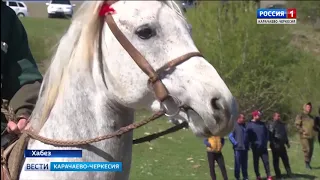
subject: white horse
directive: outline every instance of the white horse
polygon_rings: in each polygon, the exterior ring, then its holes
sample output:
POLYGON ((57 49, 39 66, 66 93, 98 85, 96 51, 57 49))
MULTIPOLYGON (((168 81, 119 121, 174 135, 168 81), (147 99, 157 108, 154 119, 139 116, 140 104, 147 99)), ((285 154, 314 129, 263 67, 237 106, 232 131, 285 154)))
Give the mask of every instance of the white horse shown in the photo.
MULTIPOLYGON (((84 2, 77 12, 68 30, 61 40, 44 80, 37 104, 31 119, 31 127, 42 136, 53 139, 64 140, 82 140, 111 133, 134 122, 134 110, 145 108, 155 112, 161 108, 160 104, 147 84, 148 76, 139 68, 117 40, 106 23, 98 14, 103 1, 84 2)), ((224 135, 232 130, 237 110, 237 105, 230 91, 213 66, 201 57, 193 57, 174 68, 173 72, 162 77, 162 81, 171 95, 177 98, 183 103, 191 107, 191 111, 180 111, 177 118, 188 122, 191 129, 197 136, 224 135)), ((170 60, 190 52, 198 52, 191 37, 188 25, 176 3, 172 1, 119 1, 112 5, 116 12, 113 17, 117 25, 128 39, 146 58, 153 68, 157 69, 170 60)), ((83 157, 79 159, 75 158, 55 158, 54 160, 59 162, 82 161, 92 162, 111 161, 123 162, 123 172, 119 173, 111 172, 53 172, 45 171, 37 172, 24 170, 26 163, 48 163, 54 159, 47 158, 25 159, 20 178, 22 180, 41 180, 45 179, 68 180, 87 180, 91 179, 128 180, 131 165, 133 132, 129 132, 124 135, 89 145, 78 147, 55 147, 31 139, 28 145, 28 149, 83 149, 83 157)))

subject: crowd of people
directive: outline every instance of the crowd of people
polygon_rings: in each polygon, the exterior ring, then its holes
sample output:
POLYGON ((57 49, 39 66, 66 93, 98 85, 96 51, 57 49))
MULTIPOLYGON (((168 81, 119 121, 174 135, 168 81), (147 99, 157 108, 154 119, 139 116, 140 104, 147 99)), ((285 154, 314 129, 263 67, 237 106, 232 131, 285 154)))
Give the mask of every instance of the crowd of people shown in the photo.
MULTIPOLYGON (((244 114, 239 114, 234 130, 230 133, 228 137, 233 147, 234 153, 234 176, 236 180, 240 180, 240 170, 242 173, 242 180, 248 180, 248 151, 251 149, 253 157, 253 165, 255 174, 257 180, 261 180, 261 175, 259 169, 259 158, 262 160, 267 178, 267 180, 271 180, 274 178, 271 174, 269 162, 268 143, 272 153, 272 159, 275 176, 276 179, 280 179, 283 177, 279 167, 279 160, 282 160, 285 168, 287 177, 293 177, 287 152, 287 148, 290 148, 290 143, 287 132, 286 124, 281 121, 281 116, 279 112, 275 112, 273 115, 273 120, 268 123, 261 121, 262 115, 260 111, 257 110, 251 113, 252 119, 248 122, 246 122, 244 114)), ((307 169, 312 169, 310 164, 312 159, 314 140, 315 142, 315 136, 320 144, 320 106, 318 110, 319 115, 315 118, 310 114, 312 110, 312 106, 311 101, 303 105, 303 112, 299 113, 296 117, 294 124, 298 132, 301 145, 304 156, 305 165, 307 169)), ((215 161, 218 163, 224 180, 228 180, 224 159, 222 152, 222 148, 225 143, 223 137, 213 136, 204 140, 204 144, 206 145, 210 172, 212 180, 216 180, 215 165, 215 161)))

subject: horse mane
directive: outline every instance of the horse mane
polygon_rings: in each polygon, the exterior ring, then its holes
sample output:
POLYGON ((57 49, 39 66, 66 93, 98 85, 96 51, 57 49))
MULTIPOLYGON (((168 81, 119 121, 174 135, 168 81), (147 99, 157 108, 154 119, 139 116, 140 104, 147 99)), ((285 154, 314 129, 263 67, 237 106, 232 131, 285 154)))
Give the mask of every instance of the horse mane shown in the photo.
MULTIPOLYGON (((99 16, 99 9, 104 2, 105 1, 87 1, 82 3, 82 4, 75 14, 70 26, 68 30, 60 40, 57 46, 57 50, 51 60, 51 63, 44 77, 36 106, 32 114, 31 118, 36 118, 36 121, 32 121, 34 126, 35 130, 39 130, 43 125, 48 117, 53 107, 60 92, 62 92, 64 88, 64 82, 70 79, 68 72, 72 69, 81 69, 82 72, 90 72, 95 48, 98 42, 100 34, 99 32, 104 23, 99 16)), ((160 1, 168 5, 173 10, 182 18, 184 18, 179 6, 176 2, 171 0, 167 1, 160 1)))

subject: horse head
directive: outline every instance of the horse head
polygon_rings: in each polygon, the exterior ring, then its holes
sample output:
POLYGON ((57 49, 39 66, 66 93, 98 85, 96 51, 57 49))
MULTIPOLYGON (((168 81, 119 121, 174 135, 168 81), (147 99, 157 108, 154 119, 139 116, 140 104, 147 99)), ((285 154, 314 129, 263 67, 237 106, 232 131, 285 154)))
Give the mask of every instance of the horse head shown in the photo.
MULTIPOLYGON (((126 49, 116 36, 106 21, 104 21, 101 36, 101 44, 103 64, 105 68, 104 72, 109 90, 119 104, 135 109, 148 109, 154 111, 164 108, 168 111, 173 108, 178 101, 189 108, 183 109, 175 116, 170 118, 188 121, 189 125, 194 133, 199 136, 224 135, 232 130, 237 110, 236 102, 227 86, 213 66, 204 58, 200 56, 190 56, 182 62, 172 67, 166 71, 160 71, 157 73, 166 90, 175 101, 165 101, 161 102, 148 82, 149 76, 137 65, 135 57, 130 55, 130 50, 126 49)), ((115 24, 128 40, 145 59, 155 71, 160 69, 165 65, 171 62, 171 60, 193 52, 199 52, 191 36, 190 27, 176 4, 171 2, 151 1, 118 1, 110 6, 116 11, 111 15, 115 24)))

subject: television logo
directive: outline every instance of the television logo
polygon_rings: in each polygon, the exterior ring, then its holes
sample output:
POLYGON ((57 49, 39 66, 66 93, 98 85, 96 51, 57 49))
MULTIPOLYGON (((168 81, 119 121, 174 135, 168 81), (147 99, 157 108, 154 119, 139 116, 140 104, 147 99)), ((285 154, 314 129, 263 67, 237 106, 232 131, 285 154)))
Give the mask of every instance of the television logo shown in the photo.
POLYGON ((122 163, 120 162, 52 162, 48 163, 29 163, 24 166, 25 171, 65 171, 86 172, 121 172, 122 170, 122 163))
POLYGON ((295 24, 297 23, 296 16, 297 18, 297 13, 296 9, 292 8, 288 9, 258 9, 257 12, 257 24, 295 24))
POLYGON ((27 165, 26 163, 25 170, 26 171, 50 171, 49 166, 49 164, 47 163, 28 163, 27 165))

